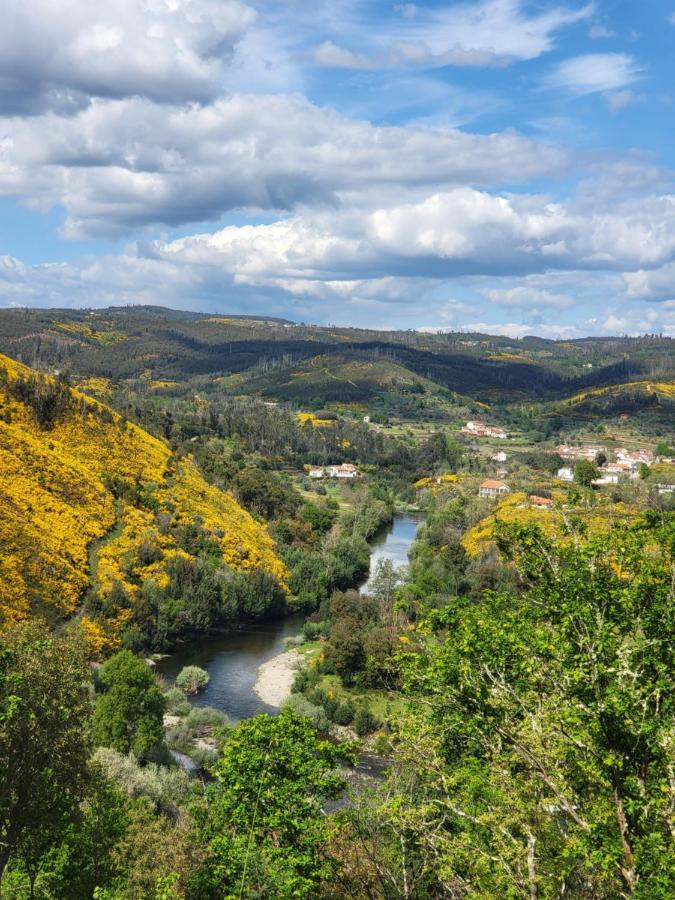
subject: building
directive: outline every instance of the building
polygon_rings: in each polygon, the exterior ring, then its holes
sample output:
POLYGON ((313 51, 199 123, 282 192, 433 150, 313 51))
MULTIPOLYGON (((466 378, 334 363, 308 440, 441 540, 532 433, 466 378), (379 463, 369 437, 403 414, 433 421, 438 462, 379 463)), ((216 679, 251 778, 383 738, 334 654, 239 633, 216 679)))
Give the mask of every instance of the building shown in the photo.
POLYGON ((615 456, 617 461, 630 463, 636 466, 643 464, 652 465, 655 460, 655 455, 650 449, 639 449, 630 451, 625 448, 618 448, 615 452, 615 456))
POLYGON ((573 471, 571 467, 563 467, 557 470, 557 478, 563 481, 568 482, 574 482, 574 475, 573 471))
POLYGON ((508 486, 504 482, 495 480, 488 479, 479 486, 479 496, 483 498, 492 499, 508 494, 510 490, 508 486))
POLYGON ((345 479, 354 479, 359 475, 357 467, 353 464, 349 463, 345 463, 340 465, 332 465, 327 467, 325 471, 328 476, 332 478, 345 479))
POLYGON ((491 456, 491 460, 498 462, 505 462, 508 458, 506 453, 503 451, 501 451, 491 456))
POLYGON ((607 457, 607 448, 600 446, 592 446, 574 447, 567 445, 558 445, 555 452, 565 460, 580 460, 584 459, 591 462, 595 462, 598 454, 602 453, 607 457))
POLYGON ((308 473, 310 478, 319 479, 323 478, 325 473, 323 468, 311 468, 308 473))
POLYGON ((600 478, 595 479, 591 482, 594 486, 615 485, 619 484, 619 475, 615 473, 606 473, 603 469, 603 473, 600 478))
POLYGON ((553 502, 551 499, 542 497, 537 495, 530 495, 529 500, 531 506, 536 508, 549 509, 553 508, 553 502))
POLYGON ((507 439, 507 432, 500 428, 493 427, 477 421, 468 421, 465 426, 461 429, 461 433, 473 436, 482 437, 491 437, 503 440, 507 439))

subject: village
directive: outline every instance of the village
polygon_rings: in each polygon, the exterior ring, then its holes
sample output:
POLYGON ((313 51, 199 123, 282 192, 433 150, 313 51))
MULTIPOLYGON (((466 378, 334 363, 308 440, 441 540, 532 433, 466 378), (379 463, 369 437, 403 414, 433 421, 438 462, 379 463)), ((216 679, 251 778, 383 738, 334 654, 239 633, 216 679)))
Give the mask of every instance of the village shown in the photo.
MULTIPOLYGON (((605 445, 593 444, 582 445, 560 444, 546 451, 552 456, 557 456, 566 464, 559 467, 552 476, 551 487, 557 484, 571 484, 587 477, 589 487, 600 488, 637 482, 647 476, 654 465, 675 463, 675 457, 656 454, 653 450, 645 448, 630 449, 623 447, 612 449, 605 445), (579 463, 586 464, 585 468, 578 468, 579 463)), ((509 459, 509 454, 504 450, 489 454, 489 461, 500 464, 495 469, 495 477, 486 478, 478 487, 478 497, 488 500, 498 500, 511 493, 512 488, 508 481, 509 469, 504 465, 509 459)), ((487 425, 478 421, 468 421, 460 430, 460 434, 480 438, 495 438, 501 441, 508 440, 510 436, 503 428, 487 425)), ((528 496, 528 503, 532 508, 551 509, 554 504, 552 498, 533 493, 528 496)), ((675 484, 670 481, 656 482, 653 486, 659 495, 675 494, 675 484)))

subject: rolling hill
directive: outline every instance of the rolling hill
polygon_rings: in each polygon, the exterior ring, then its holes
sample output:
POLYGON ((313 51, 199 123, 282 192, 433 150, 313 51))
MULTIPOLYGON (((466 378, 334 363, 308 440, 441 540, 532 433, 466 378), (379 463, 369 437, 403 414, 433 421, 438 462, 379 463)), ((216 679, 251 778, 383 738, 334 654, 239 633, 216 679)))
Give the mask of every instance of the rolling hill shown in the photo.
MULTIPOLYGON (((336 365, 384 360, 440 387, 483 402, 502 403, 561 399, 584 389, 641 380, 669 381, 675 376, 674 340, 653 335, 642 338, 592 338, 574 341, 554 341, 533 337, 519 339, 460 332, 431 334, 408 331, 369 331, 362 329, 299 325, 282 320, 182 312, 153 307, 115 307, 101 310, 0 310, 0 352, 40 369, 66 368, 76 376, 105 378, 116 384, 138 379, 204 388, 218 377, 240 376, 246 392, 271 392, 265 378, 291 379, 296 369, 315 374, 321 402, 329 401, 332 379, 319 376, 336 365)), ((348 378, 358 386, 351 394, 358 394, 359 378, 348 378)), ((288 388, 285 393, 295 400, 295 392, 288 388)))
POLYGON ((174 458, 168 446, 99 402, 69 387, 64 379, 39 374, 9 358, 0 356, 0 563, 0 623, 7 624, 35 614, 54 621, 74 615, 89 584, 97 587, 104 602, 96 613, 81 619, 95 649, 116 645, 121 627, 130 618, 139 586, 151 579, 162 585, 172 558, 190 559, 194 553, 182 537, 186 529, 201 535, 224 566, 234 571, 263 570, 283 584, 287 574, 269 534, 229 494, 205 482, 190 457, 174 458), (115 590, 116 601, 105 603, 105 598, 115 590))

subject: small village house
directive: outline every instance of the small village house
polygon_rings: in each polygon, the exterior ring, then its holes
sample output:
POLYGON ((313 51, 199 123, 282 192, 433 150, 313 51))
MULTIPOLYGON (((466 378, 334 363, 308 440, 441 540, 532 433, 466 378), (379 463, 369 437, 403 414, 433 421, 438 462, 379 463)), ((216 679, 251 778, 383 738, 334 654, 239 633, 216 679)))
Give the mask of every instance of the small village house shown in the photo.
POLYGON ((553 507, 553 502, 551 499, 543 497, 536 495, 532 495, 529 497, 530 505, 535 508, 550 509, 553 507))
POLYGON ((508 485, 501 481, 489 479, 480 484, 478 493, 481 498, 494 499, 498 497, 506 495, 510 492, 508 485))

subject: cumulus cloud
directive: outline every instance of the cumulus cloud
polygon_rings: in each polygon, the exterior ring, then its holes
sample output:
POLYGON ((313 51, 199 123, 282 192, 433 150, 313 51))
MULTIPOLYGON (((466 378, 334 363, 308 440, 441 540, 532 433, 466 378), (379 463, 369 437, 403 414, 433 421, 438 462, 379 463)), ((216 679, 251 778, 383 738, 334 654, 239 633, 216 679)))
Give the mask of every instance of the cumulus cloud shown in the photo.
POLYGON ((299 97, 251 95, 236 95, 205 107, 167 108, 143 99, 98 100, 74 116, 47 115, 25 119, 0 119, 0 195, 15 196, 40 207, 63 206, 67 213, 65 232, 68 236, 120 234, 155 222, 171 225, 216 219, 232 209, 291 210, 305 203, 339 206, 341 196, 381 190, 401 192, 467 183, 483 186, 520 181, 563 170, 567 162, 566 152, 511 132, 477 135, 451 128, 374 126, 367 122, 350 119, 329 108, 318 107, 299 97))
POLYGON ((238 39, 257 18, 253 9, 238 0, 100 0, 94 3, 83 0, 5 0, 0 31, 0 112, 7 114, 32 114, 49 109, 71 112, 87 105, 92 97, 148 97, 159 103, 205 102, 220 92, 219 78, 224 63, 229 62, 238 39))
POLYGON ((675 299, 675 262, 670 262, 653 270, 640 269, 634 272, 625 272, 622 277, 625 283, 628 296, 639 299, 661 301, 669 303, 675 299))
POLYGON ((640 77, 641 69, 632 56, 622 53, 599 53, 579 56, 562 61, 550 72, 545 81, 548 86, 566 90, 573 94, 584 95, 599 92, 616 91, 634 82, 640 77))

